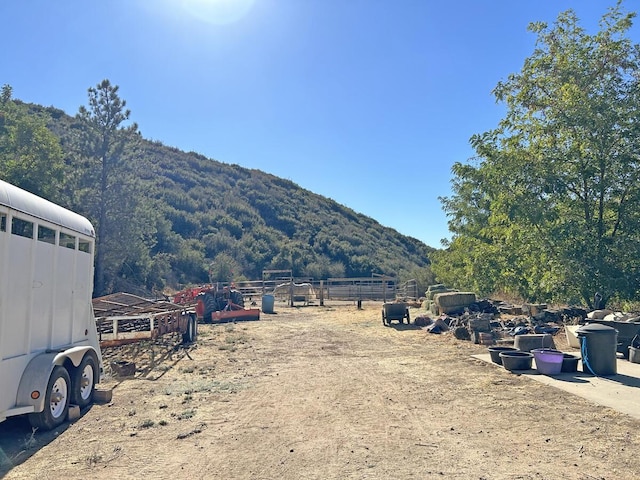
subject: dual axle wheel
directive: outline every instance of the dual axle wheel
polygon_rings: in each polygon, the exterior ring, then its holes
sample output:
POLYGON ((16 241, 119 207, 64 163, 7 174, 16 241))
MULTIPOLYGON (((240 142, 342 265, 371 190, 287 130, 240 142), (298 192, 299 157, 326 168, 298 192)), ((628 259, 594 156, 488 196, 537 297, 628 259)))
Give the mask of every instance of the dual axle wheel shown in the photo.
POLYGON ((30 414, 29 419, 32 426, 43 430, 50 430, 60 425, 66 420, 70 404, 78 405, 81 409, 92 403, 97 377, 97 361, 94 354, 89 352, 85 356, 78 367, 69 370, 61 365, 56 365, 52 371, 46 388, 43 411, 30 414))

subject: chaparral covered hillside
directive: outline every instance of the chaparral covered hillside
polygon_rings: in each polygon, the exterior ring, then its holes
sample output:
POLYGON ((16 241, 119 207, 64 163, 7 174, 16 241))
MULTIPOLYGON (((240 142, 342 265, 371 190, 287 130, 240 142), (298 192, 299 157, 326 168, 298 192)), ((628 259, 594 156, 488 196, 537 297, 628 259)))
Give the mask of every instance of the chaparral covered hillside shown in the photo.
MULTIPOLYGON (((264 269, 292 269, 295 277, 320 278, 387 275, 402 279, 419 278, 430 280, 429 254, 433 249, 337 202, 304 189, 290 181, 260 171, 223 163, 192 152, 185 152, 142 137, 136 124, 130 123, 117 87, 106 80, 89 91, 89 108, 82 107, 75 118, 56 108, 24 103, 11 98, 11 88, 5 85, 1 107, 3 131, 10 133, 25 130, 31 133, 22 137, 5 136, 6 155, 0 158, 0 172, 6 180, 87 216, 96 227, 97 239, 95 295, 117 291, 148 292, 207 282, 260 279, 264 269), (10 150, 22 159, 19 163, 10 161, 10 150), (34 154, 26 154, 34 151, 36 138, 40 149, 34 154)), ((310 176, 324 165, 307 166, 310 176)), ((418 214, 419 206, 398 205, 398 208, 415 208, 418 214)))

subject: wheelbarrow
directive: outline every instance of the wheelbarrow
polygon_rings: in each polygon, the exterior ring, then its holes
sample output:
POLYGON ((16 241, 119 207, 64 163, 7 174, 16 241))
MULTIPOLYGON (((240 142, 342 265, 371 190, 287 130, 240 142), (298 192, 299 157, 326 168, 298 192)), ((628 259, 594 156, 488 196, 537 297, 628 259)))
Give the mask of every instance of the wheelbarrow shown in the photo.
POLYGON ((403 322, 406 317, 407 324, 410 324, 410 317, 409 310, 406 303, 384 303, 382 311, 382 321, 383 325, 390 325, 392 320, 397 320, 401 325, 403 322))

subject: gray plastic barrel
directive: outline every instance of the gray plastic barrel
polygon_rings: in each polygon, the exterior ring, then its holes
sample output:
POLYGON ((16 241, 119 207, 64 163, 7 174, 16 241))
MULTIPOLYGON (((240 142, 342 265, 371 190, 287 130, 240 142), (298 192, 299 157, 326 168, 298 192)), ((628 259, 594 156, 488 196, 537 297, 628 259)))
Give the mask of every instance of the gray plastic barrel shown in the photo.
POLYGON ((263 295, 262 300, 262 309, 263 313, 271 314, 274 313, 274 301, 275 299, 273 295, 263 295))
POLYGON ((581 344, 582 364, 584 372, 599 376, 614 375, 617 373, 617 330, 608 326, 596 323, 592 323, 580 327, 575 331, 581 344))

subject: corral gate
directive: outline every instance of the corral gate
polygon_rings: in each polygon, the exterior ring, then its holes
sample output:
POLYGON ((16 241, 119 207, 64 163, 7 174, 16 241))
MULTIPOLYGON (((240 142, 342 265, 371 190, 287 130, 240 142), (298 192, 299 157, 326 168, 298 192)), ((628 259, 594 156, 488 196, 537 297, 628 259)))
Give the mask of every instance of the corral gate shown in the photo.
POLYGON ((329 278, 326 282, 326 298, 336 300, 372 300, 393 301, 396 297, 396 282, 395 278, 389 277, 355 277, 353 278, 329 278))
POLYGON ((418 290, 418 285, 416 279, 412 279, 397 286, 396 293, 396 297, 403 300, 408 301, 415 301, 419 299, 418 290))

